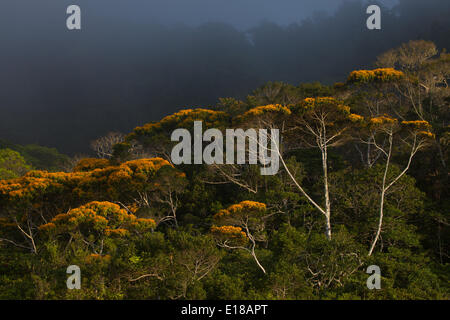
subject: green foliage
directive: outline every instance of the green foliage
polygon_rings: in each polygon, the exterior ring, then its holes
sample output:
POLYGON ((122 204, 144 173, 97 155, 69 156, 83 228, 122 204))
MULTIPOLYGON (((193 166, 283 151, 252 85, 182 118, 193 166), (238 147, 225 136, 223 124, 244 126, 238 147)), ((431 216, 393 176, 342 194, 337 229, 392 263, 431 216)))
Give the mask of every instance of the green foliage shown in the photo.
POLYGON ((17 152, 10 149, 0 149, 0 179, 10 179, 17 178, 23 175, 32 168, 26 163, 24 158, 17 152))
POLYGON ((8 148, 17 152, 21 154, 27 163, 33 168, 38 170, 57 171, 61 171, 65 169, 69 160, 69 157, 65 155, 60 153, 54 148, 50 148, 33 144, 27 145, 18 145, 14 144, 1 140, 0 141, 0 149, 4 148, 8 148))

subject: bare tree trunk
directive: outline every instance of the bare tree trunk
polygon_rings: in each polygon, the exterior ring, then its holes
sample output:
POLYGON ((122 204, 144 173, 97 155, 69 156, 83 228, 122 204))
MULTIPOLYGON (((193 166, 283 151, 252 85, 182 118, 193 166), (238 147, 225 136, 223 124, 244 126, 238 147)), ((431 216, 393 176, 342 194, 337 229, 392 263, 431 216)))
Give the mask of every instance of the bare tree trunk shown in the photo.
POLYGON ((27 239, 29 239, 31 246, 32 253, 37 254, 37 248, 35 243, 31 226, 29 220, 27 220, 27 224, 29 232, 30 233, 25 232, 21 227, 16 218, 15 220, 16 224, 18 228, 26 238, 27 239))
POLYGON ((386 189, 386 183, 392 152, 392 146, 393 140, 392 133, 389 137, 389 149, 386 162, 385 170, 382 183, 382 189, 380 203, 380 208, 379 221, 376 235, 371 245, 368 256, 371 256, 381 233, 384 213, 384 205, 386 189))
POLYGON ((256 243, 255 238, 251 234, 249 230, 248 226, 246 223, 245 227, 247 234, 248 237, 252 243, 252 247, 251 250, 249 250, 255 261, 264 274, 266 274, 266 272, 264 268, 259 261, 256 255, 255 251, 256 243))
POLYGON ((252 255, 255 261, 259 267, 263 272, 265 275, 266 273, 266 272, 264 268, 259 261, 255 253, 254 248, 255 248, 253 245, 251 252, 252 255))
POLYGON ((387 154, 387 158, 385 170, 383 178, 382 187, 381 197, 380 202, 380 211, 378 227, 376 235, 371 245, 368 256, 371 256, 381 233, 384 213, 384 205, 386 193, 409 169, 413 158, 417 152, 422 146, 421 142, 417 143, 417 138, 415 135, 410 155, 408 162, 403 171, 394 179, 386 187, 387 181, 387 176, 389 168, 391 158, 392 154, 393 138, 393 133, 391 132, 389 136, 389 150, 387 154))
MULTIPOLYGON (((277 152, 279 156, 281 162, 288 175, 295 185, 299 190, 303 196, 305 196, 308 201, 325 216, 326 220, 326 234, 328 239, 331 239, 331 224, 330 220, 331 212, 331 208, 329 199, 328 180, 327 174, 325 177, 325 188, 326 206, 325 210, 313 200, 301 186, 291 172, 288 167, 279 149, 275 150, 272 150, 277 152)), ((325 164, 327 156, 325 151, 325 156, 322 158, 325 159, 325 164)), ((325 167, 323 171, 327 173, 327 167, 325 167)), ((324 154, 322 151, 322 155, 324 154)))
POLYGON ((282 163, 284 168, 288 174, 291 179, 299 190, 303 196, 305 196, 309 202, 323 214, 325 215, 326 214, 324 210, 312 199, 300 185, 297 181, 293 175, 290 171, 282 156, 280 154, 280 159, 282 163))
POLYGON ((327 148, 325 140, 324 143, 321 149, 322 153, 322 162, 324 178, 324 186, 325 204, 325 208, 326 228, 326 235, 328 240, 331 240, 331 207, 329 194, 328 177, 327 156, 327 148))

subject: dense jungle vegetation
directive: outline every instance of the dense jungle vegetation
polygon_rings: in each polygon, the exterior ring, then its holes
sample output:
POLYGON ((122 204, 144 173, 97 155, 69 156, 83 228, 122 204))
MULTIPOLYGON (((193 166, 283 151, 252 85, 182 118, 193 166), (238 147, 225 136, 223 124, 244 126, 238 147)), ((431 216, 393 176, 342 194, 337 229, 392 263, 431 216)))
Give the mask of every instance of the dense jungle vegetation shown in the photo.
POLYGON ((93 157, 67 157, 52 149, 34 145, 22 146, 0 142, 0 299, 449 299, 449 203, 448 190, 450 75, 450 54, 439 51, 434 43, 419 40, 406 43, 379 56, 372 69, 350 71, 347 79, 330 86, 317 83, 306 83, 296 86, 279 82, 268 83, 250 93, 246 99, 222 98, 215 105, 184 109, 158 121, 139 126, 127 134, 113 132, 92 142, 93 157), (172 165, 170 153, 176 143, 171 141, 171 133, 178 128, 192 129, 195 120, 203 122, 204 129, 251 128, 278 128, 282 137, 279 150, 280 170, 275 176, 262 176, 258 165, 172 165), (81 290, 67 290, 68 265, 78 265, 81 269, 81 290), (366 285, 369 265, 378 265, 381 271, 381 290, 369 290, 366 285))

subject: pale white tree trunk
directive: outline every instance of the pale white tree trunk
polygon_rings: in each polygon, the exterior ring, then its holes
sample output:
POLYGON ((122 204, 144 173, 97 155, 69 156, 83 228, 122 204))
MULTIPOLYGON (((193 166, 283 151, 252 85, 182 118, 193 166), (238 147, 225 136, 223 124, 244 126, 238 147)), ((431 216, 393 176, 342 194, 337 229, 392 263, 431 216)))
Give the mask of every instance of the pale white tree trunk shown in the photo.
POLYGON ((377 242, 381 234, 384 214, 384 205, 385 201, 386 193, 400 178, 404 176, 409 169, 413 158, 417 151, 422 148, 422 143, 417 143, 417 136, 415 136, 408 162, 403 171, 394 179, 386 187, 387 181, 387 177, 391 158, 392 154, 393 140, 393 131, 389 135, 389 149, 386 154, 387 158, 386 163, 385 170, 383 178, 381 194, 380 201, 379 221, 376 235, 371 245, 368 255, 370 256, 372 255, 377 242))
POLYGON ((321 149, 322 157, 323 177, 324 189, 325 203, 325 207, 326 229, 326 235, 329 241, 330 239, 331 241, 331 206, 329 192, 328 177, 327 154, 327 148, 326 141, 323 141, 323 143, 320 149, 321 149))
POLYGON ((387 154, 387 157, 385 169, 383 178, 382 185, 379 214, 379 221, 376 235, 371 245, 368 256, 371 256, 381 233, 384 213, 384 205, 386 189, 386 183, 392 152, 392 148, 393 138, 391 133, 389 136, 389 150, 387 154))
POLYGON ((331 214, 331 208, 328 185, 327 154, 326 148, 322 149, 321 147, 322 153, 322 157, 324 165, 323 167, 324 173, 324 183, 325 201, 326 205, 325 210, 313 200, 301 186, 291 172, 288 167, 284 159, 284 158, 279 149, 275 150, 271 150, 277 152, 279 156, 281 162, 288 175, 303 196, 317 209, 325 216, 326 222, 326 235, 329 240, 331 240, 331 220, 330 222, 331 214))

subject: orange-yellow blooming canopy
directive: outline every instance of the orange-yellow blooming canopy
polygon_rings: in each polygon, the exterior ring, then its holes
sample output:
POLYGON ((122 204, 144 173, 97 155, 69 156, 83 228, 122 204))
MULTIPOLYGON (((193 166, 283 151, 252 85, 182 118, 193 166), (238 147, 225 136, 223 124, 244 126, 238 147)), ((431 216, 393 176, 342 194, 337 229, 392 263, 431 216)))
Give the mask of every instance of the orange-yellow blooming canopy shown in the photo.
POLYGON ((49 232, 58 234, 69 233, 76 231, 87 232, 88 235, 94 232, 108 236, 124 237, 134 230, 147 231, 156 227, 156 222, 152 219, 139 219, 134 215, 129 213, 118 205, 110 202, 102 202, 94 201, 77 208, 73 209, 66 213, 59 214, 53 218, 50 222, 39 227, 41 231, 49 232))
POLYGON ((359 83, 380 82, 384 82, 400 80, 405 76, 403 72, 396 70, 392 68, 378 68, 380 69, 368 70, 358 70, 351 72, 348 78, 348 83, 359 83))

